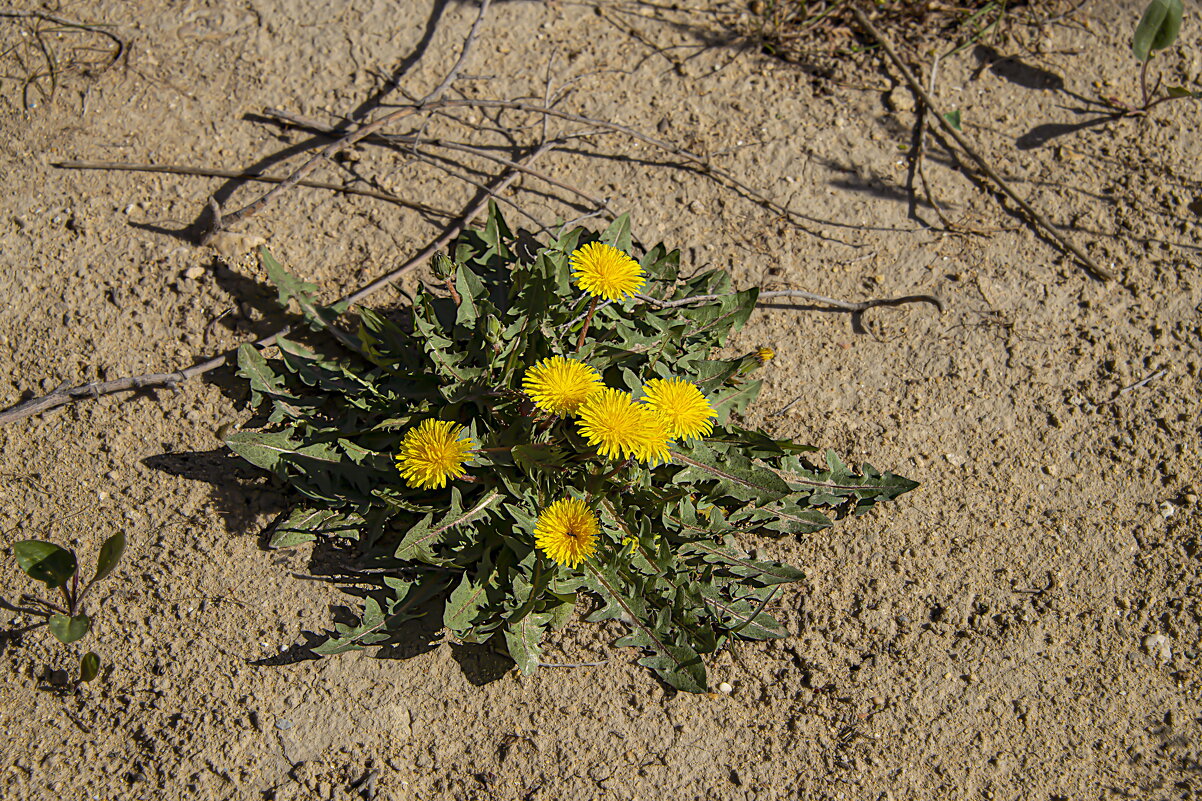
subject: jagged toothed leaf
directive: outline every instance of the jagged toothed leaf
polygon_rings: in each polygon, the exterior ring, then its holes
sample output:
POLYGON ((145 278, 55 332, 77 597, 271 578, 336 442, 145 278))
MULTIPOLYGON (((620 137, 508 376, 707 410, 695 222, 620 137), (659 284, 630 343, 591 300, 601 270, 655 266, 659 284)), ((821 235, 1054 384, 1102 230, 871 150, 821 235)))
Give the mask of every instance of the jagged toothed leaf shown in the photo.
POLYGON ((699 584, 701 594, 707 604, 718 616, 728 631, 746 639, 779 639, 789 636, 784 628, 773 616, 764 611, 772 596, 770 591, 761 598, 749 595, 750 599, 731 597, 714 584, 710 583, 699 584))
POLYGON ((670 685, 683 691, 699 693, 707 690, 706 670, 700 656, 691 646, 675 642, 670 634, 656 625, 662 621, 654 616, 640 595, 623 593, 623 583, 611 568, 586 561, 584 574, 586 584, 606 605, 589 617, 590 621, 620 619, 630 630, 630 634, 618 640, 615 644, 625 647, 640 647, 653 653, 639 660, 640 664, 652 668, 670 685))
POLYGON ((311 649, 315 653, 321 655, 333 655, 355 650, 360 650, 366 646, 386 641, 389 637, 389 632, 385 629, 386 617, 377 600, 371 597, 366 597, 359 624, 355 626, 348 626, 344 624, 336 624, 335 629, 336 633, 328 638, 326 642, 311 649))
POLYGON ((724 424, 728 422, 731 415, 743 412, 759 395, 763 382, 759 380, 746 380, 735 386, 723 387, 716 391, 711 399, 711 404, 717 413, 719 423, 724 424))
POLYGON ((554 613, 530 613, 506 627, 504 632, 507 650, 510 656, 524 675, 529 675, 535 672, 540 664, 542 655, 541 642, 546 630, 557 619, 554 613))
POLYGON ((755 579, 759 584, 772 585, 797 582, 803 580, 805 576, 803 571, 780 562, 753 560, 726 543, 710 540, 689 542, 680 548, 679 553, 683 557, 695 553, 701 555, 705 561, 726 566, 736 574, 755 579))
POLYGON ((393 554, 395 558, 403 560, 420 561, 435 564, 440 562, 433 552, 433 548, 441 542, 448 532, 475 519, 502 498, 502 493, 497 490, 489 490, 470 508, 464 511, 461 494, 457 488, 453 488, 449 512, 435 524, 432 514, 428 514, 417 524, 409 529, 393 554))
POLYGON ((675 477, 678 484, 687 481, 706 482, 716 482, 715 494, 728 494, 735 497, 753 499, 760 503, 767 503, 778 500, 790 493, 789 485, 772 471, 754 464, 747 458, 733 449, 728 448, 720 454, 699 441, 679 446, 673 453, 673 461, 687 466, 687 470, 675 477))
POLYGON ((485 583, 473 581, 469 576, 464 575, 459 584, 449 597, 444 609, 443 623, 449 629, 459 635, 466 633, 472 626, 478 614, 488 602, 487 587, 485 583))
POLYGON ((474 271, 466 265, 458 265, 456 268, 455 281, 457 292, 460 298, 456 316, 456 326, 466 330, 471 330, 481 314, 480 303, 487 295, 484 286, 474 271))
POLYGON ((533 475, 538 472, 553 471, 563 466, 565 460, 565 456, 561 448, 547 444, 515 445, 511 450, 512 459, 528 474, 533 475))
POLYGON ((238 375, 249 382, 252 395, 252 405, 256 406, 260 403, 263 396, 277 396, 291 398, 295 397, 288 389, 285 378, 273 371, 259 349, 250 344, 241 344, 238 349, 238 375))
POLYGON ((294 510, 273 529, 269 547, 273 549, 288 548, 314 540, 320 536, 335 536, 358 540, 360 530, 366 520, 359 514, 324 508, 299 507, 294 510))
POLYGON ((226 445, 236 454, 251 464, 274 472, 279 468, 282 457, 296 452, 298 444, 292 437, 292 431, 269 432, 265 431, 237 431, 228 435, 225 440, 226 445))
POLYGON ((260 253, 261 259, 267 273, 268 278, 277 290, 279 306, 287 310, 291 300, 296 300, 301 306, 313 304, 313 294, 317 289, 316 285, 304 281, 290 274, 274 257, 266 247, 260 247, 260 253))

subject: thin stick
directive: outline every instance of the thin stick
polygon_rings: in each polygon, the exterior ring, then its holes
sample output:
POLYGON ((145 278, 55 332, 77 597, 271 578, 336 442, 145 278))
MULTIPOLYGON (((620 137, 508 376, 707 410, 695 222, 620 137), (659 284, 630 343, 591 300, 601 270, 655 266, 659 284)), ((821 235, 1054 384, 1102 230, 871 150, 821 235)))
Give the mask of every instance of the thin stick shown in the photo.
MULTIPOLYGON (((860 312, 879 306, 898 306, 910 303, 920 302, 932 304, 942 313, 944 309, 941 301, 933 296, 923 294, 855 302, 843 301, 812 293, 799 290, 772 290, 758 293, 757 303, 766 299, 781 298, 797 298, 825 304, 841 309, 853 312, 860 312)), ((661 308, 672 308, 700 302, 710 302, 732 296, 737 293, 701 295, 670 301, 660 300, 646 295, 636 294, 635 298, 661 308)))
MULTIPOLYGON (((732 174, 714 165, 704 157, 666 141, 649 135, 624 125, 522 101, 482 100, 467 98, 445 101, 439 104, 439 108, 453 108, 457 107, 509 109, 547 115, 620 133, 670 153, 697 165, 702 172, 726 181, 765 207, 780 214, 789 219, 804 218, 801 214, 783 206, 742 181, 732 174)), ((826 223, 839 227, 858 227, 847 224, 826 223)))
MULTIPOLYGON (((51 163, 51 166, 62 169, 151 172, 204 177, 217 177, 277 184, 283 183, 287 178, 246 171, 235 171, 179 165, 160 165, 99 161, 66 161, 51 163)), ((453 213, 405 200, 389 193, 315 181, 301 180, 296 185, 383 200, 446 218, 452 217, 453 213)))
POLYGON ((969 143, 965 137, 949 123, 931 97, 908 69, 889 41, 869 20, 862 10, 854 3, 848 6, 861 26, 879 43, 911 88, 928 107, 941 129, 951 138, 975 161, 982 171, 1012 200, 1026 213, 1030 220, 1062 246, 1067 251, 1076 256, 1087 269, 1096 276, 1105 280, 1113 280, 1114 276, 1108 271, 1102 268, 1083 250, 1056 229, 1047 219, 1016 193, 969 143))
POLYGON ((430 104, 437 103, 448 86, 454 81, 469 55, 491 0, 482 0, 478 16, 465 41, 458 59, 441 83, 416 106, 400 108, 343 136, 320 150, 287 178, 264 195, 242 208, 229 215, 224 215, 215 199, 210 199, 213 218, 209 227, 200 239, 200 244, 208 244, 216 234, 256 214, 276 198, 298 184, 301 179, 315 168, 318 164, 342 151, 374 132, 425 109, 430 104))
MULTIPOLYGON (((2 425, 78 401, 119 392, 159 388, 174 388, 179 384, 224 366, 236 354, 234 350, 181 370, 168 373, 155 373, 101 382, 94 382, 70 388, 64 384, 46 395, 25 401, 0 412, 0 425, 2 425)), ((448 244, 464 230, 471 220, 487 207, 490 197, 486 194, 462 214, 460 220, 424 249, 394 270, 338 301, 350 306, 396 281, 403 274, 414 267, 423 263, 448 244)), ((287 326, 254 342, 254 346, 260 349, 273 345, 278 337, 286 336, 292 329, 287 326)), ((502 191, 518 177, 517 171, 509 171, 490 186, 492 195, 502 191)), ((553 147, 548 144, 532 152, 527 158, 532 161, 553 147)))
POLYGON ((442 96, 458 77, 469 56, 479 32, 480 27, 488 10, 491 0, 482 0, 478 14, 461 49, 458 59, 440 83, 417 104, 421 107, 441 100, 442 96))
MULTIPOLYGON (((546 183, 575 195, 597 207, 613 214, 606 200, 594 196, 574 186, 562 182, 546 174, 477 147, 461 143, 434 138, 422 138, 401 135, 373 134, 368 140, 390 145, 427 146, 442 148, 471 154, 520 171, 546 183)), ((333 127, 299 115, 272 108, 262 110, 264 115, 277 121, 323 134, 331 135, 337 133, 333 127)), ((566 140, 558 138, 546 140, 561 144, 566 140)))
MULTIPOLYGON (((780 204, 744 182, 731 173, 718 167, 702 156, 663 140, 649 135, 628 126, 560 110, 556 108, 523 101, 494 100, 463 98, 430 103, 423 107, 413 106, 401 107, 372 127, 371 134, 390 123, 409 115, 400 113, 407 111, 411 114, 420 111, 430 112, 453 108, 485 108, 514 110, 550 116, 622 134, 667 152, 695 165, 702 173, 726 182, 756 202, 792 221, 804 219, 836 227, 855 228, 859 226, 812 219, 780 204)), ((264 109, 265 116, 275 116, 276 109, 264 109)), ((821 235, 799 225, 804 230, 817 236, 821 235)))
POLYGON ((578 353, 582 347, 586 336, 590 326, 591 321, 596 311, 598 304, 598 297, 594 295, 591 300, 585 319, 578 338, 575 350, 578 353))
MULTIPOLYGON (((941 222, 950 230, 954 227, 945 215, 942 209, 934 197, 925 173, 925 163, 926 141, 928 128, 926 117, 935 112, 932 108, 924 104, 920 111, 919 124, 919 132, 915 158, 916 162, 916 169, 928 202, 941 222)), ((941 55, 936 55, 932 64, 928 90, 930 96, 934 96, 941 55)))
POLYGON ((1118 394, 1121 395, 1146 385, 1153 381, 1158 379, 1167 374, 1168 370, 1160 370, 1139 381, 1134 383, 1119 390, 1118 394))

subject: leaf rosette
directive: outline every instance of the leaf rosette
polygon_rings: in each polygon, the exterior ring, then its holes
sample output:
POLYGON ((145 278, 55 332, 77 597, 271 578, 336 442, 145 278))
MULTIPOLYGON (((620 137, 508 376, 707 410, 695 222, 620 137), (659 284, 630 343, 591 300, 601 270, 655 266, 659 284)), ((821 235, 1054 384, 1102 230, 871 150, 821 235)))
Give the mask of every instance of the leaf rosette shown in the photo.
POLYGON ((708 688, 703 658, 733 638, 766 639, 786 636, 769 608, 783 586, 804 576, 786 564, 752 558, 739 547, 739 534, 809 534, 912 489, 916 483, 866 465, 856 474, 829 452, 822 468, 802 459, 814 449, 740 427, 736 419, 761 389, 752 373, 768 361, 762 350, 726 360, 713 355, 754 309, 758 290, 735 291, 721 269, 682 278, 678 252, 657 244, 637 257, 625 215, 599 235, 575 227, 530 255, 493 206, 483 229, 466 231, 435 267, 450 298, 425 287, 400 314, 359 308, 357 335, 333 328, 342 309, 321 306, 310 285, 289 276, 267 251, 262 254, 284 304, 295 303, 312 327, 333 332, 337 345, 321 353, 284 337, 272 359, 245 345, 238 360, 263 426, 227 436, 227 445, 246 460, 279 476, 305 498, 274 527, 274 548, 327 538, 353 539, 382 584, 367 599, 359 625, 340 625, 318 653, 330 654, 393 641, 404 623, 441 601, 444 626, 461 642, 499 641, 524 674, 538 669, 545 632, 565 624, 582 592, 595 600, 589 620, 618 620, 628 631, 617 643, 642 650, 641 662, 677 689, 700 693, 708 688), (632 291, 601 291, 581 278, 582 255, 593 258, 603 278, 632 291))

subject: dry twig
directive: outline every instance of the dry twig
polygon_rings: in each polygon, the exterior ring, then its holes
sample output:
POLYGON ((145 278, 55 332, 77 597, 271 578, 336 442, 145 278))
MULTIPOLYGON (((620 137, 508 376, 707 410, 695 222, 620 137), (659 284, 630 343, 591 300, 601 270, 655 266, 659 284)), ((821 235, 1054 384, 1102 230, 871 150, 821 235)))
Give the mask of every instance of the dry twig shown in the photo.
MULTIPOLYGON (((237 171, 176 165, 158 165, 101 161, 65 161, 51 163, 51 166, 62 169, 147 172, 206 177, 215 177, 278 184, 283 183, 288 177, 272 176, 250 171, 237 171)), ((296 185, 382 200, 414 209, 421 212, 446 218, 454 217, 453 213, 416 202, 405 200, 389 193, 324 182, 301 180, 296 185)))
POLYGON ((387 126, 436 104, 460 72, 472 49, 491 0, 482 0, 478 15, 464 43, 458 59, 439 85, 415 106, 402 107, 358 128, 323 148, 297 169, 287 178, 268 192, 251 203, 227 216, 222 212, 215 198, 210 198, 210 207, 213 217, 208 228, 200 239, 201 244, 208 244, 216 234, 256 214, 276 198, 296 185, 321 162, 330 158, 371 134, 387 126))
POLYGON ((965 151, 977 164, 984 174, 988 177, 1013 201, 1025 212, 1031 222, 1057 242, 1066 251, 1075 256, 1094 276, 1107 280, 1113 280, 1113 275, 1095 262, 1088 254, 1059 231, 1012 188, 992 167, 954 126, 947 120, 929 94, 915 78, 886 37, 874 26, 862 10, 853 3, 849 8, 864 30, 878 42, 912 90, 927 107, 939 127, 965 151))
MULTIPOLYGON (((8 423, 78 401, 119 392, 161 388, 174 388, 179 384, 219 368, 228 363, 237 351, 231 351, 181 370, 169 373, 156 373, 101 382, 94 382, 70 388, 63 385, 48 394, 22 402, 0 412, 0 426, 8 423)), ((520 175, 515 171, 509 171, 491 184, 488 192, 469 208, 458 221, 424 249, 397 268, 338 301, 350 306, 379 290, 393 283, 405 272, 423 263, 454 240, 470 221, 486 208, 491 197, 507 188, 520 175)), ((254 342, 255 347, 265 348, 274 344, 277 338, 289 334, 291 327, 284 328, 254 342)), ((525 160, 532 161, 553 147, 548 144, 533 151, 525 160)))

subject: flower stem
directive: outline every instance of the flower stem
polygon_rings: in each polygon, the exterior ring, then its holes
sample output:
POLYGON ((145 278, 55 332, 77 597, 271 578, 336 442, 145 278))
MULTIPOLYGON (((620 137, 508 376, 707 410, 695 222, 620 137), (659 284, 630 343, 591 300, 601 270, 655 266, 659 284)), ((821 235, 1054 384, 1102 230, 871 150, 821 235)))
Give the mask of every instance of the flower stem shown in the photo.
POLYGON ((601 477, 600 481, 604 482, 610 479, 623 469, 632 463, 633 463, 634 459, 629 457, 626 459, 619 463, 613 470, 601 477))
POLYGON ((597 308, 598 302, 597 296, 593 296, 591 302, 588 312, 579 335, 575 350, 577 353, 581 350, 586 335, 589 329, 591 321, 597 308))
POLYGON ((1149 107, 1149 101, 1146 78, 1149 64, 1152 56, 1149 53, 1149 57, 1143 61, 1140 72, 1140 81, 1142 97, 1142 102, 1141 109, 1146 111, 1149 107))

